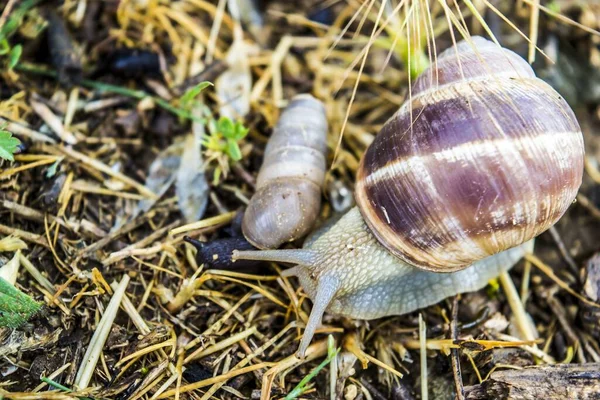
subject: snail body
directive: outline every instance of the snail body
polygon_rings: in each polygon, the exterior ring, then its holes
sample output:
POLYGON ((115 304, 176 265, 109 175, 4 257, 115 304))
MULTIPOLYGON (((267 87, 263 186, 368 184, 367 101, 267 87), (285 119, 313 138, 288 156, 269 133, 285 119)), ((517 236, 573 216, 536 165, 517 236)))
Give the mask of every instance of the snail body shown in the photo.
POLYGON ((501 272, 510 269, 533 245, 532 239, 555 223, 574 200, 583 175, 583 137, 574 114, 559 94, 535 76, 530 66, 517 55, 481 38, 471 38, 470 44, 463 41, 440 55, 437 62, 415 82, 411 97, 383 127, 363 156, 357 175, 356 192, 357 205, 329 229, 301 250, 234 251, 234 259, 271 260, 298 264, 283 274, 297 277, 314 304, 298 353, 304 353, 325 311, 361 319, 368 319, 409 312, 438 302, 448 296, 479 289, 501 272))
POLYGON ((321 202, 321 190, 324 184, 326 165, 325 159, 327 147, 326 139, 327 129, 327 121, 323 104, 309 94, 295 96, 281 116, 267 145, 263 163, 257 178, 257 189, 246 210, 242 225, 243 234, 253 246, 263 249, 271 249, 279 247, 283 243, 295 240, 304 236, 310 231, 319 213, 321 202))

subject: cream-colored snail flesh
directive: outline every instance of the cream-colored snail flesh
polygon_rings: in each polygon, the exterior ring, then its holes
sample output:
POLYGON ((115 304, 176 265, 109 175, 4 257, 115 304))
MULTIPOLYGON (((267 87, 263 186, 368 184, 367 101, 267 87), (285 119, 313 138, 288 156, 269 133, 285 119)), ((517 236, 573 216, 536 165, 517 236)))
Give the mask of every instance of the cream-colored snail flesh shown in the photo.
POLYGON ((233 258, 269 260, 298 264, 284 274, 298 277, 302 286, 313 302, 313 308, 298 352, 304 354, 325 311, 360 319, 370 319, 409 312, 436 303, 449 296, 482 288, 492 278, 515 265, 524 254, 532 250, 533 238, 552 226, 565 212, 574 199, 582 180, 584 151, 582 134, 573 112, 561 96, 535 75, 530 66, 516 54, 482 38, 474 37, 442 53, 434 64, 414 84, 411 97, 384 126, 364 155, 357 175, 356 192, 357 205, 327 231, 300 250, 235 251, 233 258))

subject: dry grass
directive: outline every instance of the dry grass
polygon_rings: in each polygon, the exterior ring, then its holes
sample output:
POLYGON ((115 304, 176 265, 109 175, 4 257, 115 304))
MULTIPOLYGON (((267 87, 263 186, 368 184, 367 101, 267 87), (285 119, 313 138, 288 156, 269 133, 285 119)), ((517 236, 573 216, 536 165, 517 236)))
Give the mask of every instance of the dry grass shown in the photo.
MULTIPOLYGON (((408 88, 423 63, 435 63, 435 54, 468 34, 487 33, 534 59, 536 46, 549 35, 593 43, 589 14, 573 13, 577 27, 560 23, 554 13, 536 1, 523 0, 512 12, 509 2, 424 0, 391 2, 368 1, 272 2, 262 14, 263 23, 238 19, 225 0, 210 2, 204 0, 99 2, 64 0, 57 8, 73 34, 88 81, 65 89, 46 71, 53 68, 29 33, 43 20, 37 10, 23 21, 19 36, 29 68, 1 73, 0 121, 28 146, 12 163, 0 161, 0 245, 10 236, 22 239, 18 288, 45 303, 45 312, 22 330, 0 332, 1 395, 8 399, 61 398, 176 399, 283 398, 328 355, 326 334, 332 334, 340 348, 332 378, 321 372, 303 398, 324 398, 329 391, 356 393, 356 398, 406 398, 397 393, 436 393, 440 388, 453 389, 449 350, 459 349, 464 384, 476 384, 498 368, 518 368, 532 363, 600 362, 598 338, 585 331, 577 316, 580 305, 594 302, 581 294, 582 278, 566 267, 560 244, 581 268, 586 257, 598 250, 598 159, 593 155, 598 142, 597 117, 588 104, 581 115, 591 153, 579 201, 557 227, 557 236, 543 235, 529 265, 501 278, 502 287, 460 297, 456 340, 450 339, 451 301, 412 314, 364 323, 328 316, 303 361, 294 354, 310 309, 307 297, 295 281, 279 276, 281 265, 263 265, 259 271, 218 271, 196 263, 194 248, 183 241, 184 234, 204 241, 226 236, 234 218, 250 197, 267 137, 287 99, 299 92, 311 92, 325 103, 329 121, 330 168, 325 196, 331 199, 340 187, 351 190, 360 158, 376 132, 410 94, 408 88), (239 145, 243 158, 224 173, 205 195, 210 203, 200 221, 184 222, 174 188, 158 194, 145 183, 151 163, 171 144, 192 131, 191 114, 178 100, 193 76, 216 82, 220 73, 210 68, 225 61, 234 43, 242 53, 252 85, 235 99, 250 110, 243 118, 251 133, 239 145), (158 74, 148 74, 149 67, 138 68, 133 79, 100 68, 116 47, 138 48, 158 55, 158 74), (515 314, 517 331, 506 328, 515 314)), ((220 102, 219 88, 205 90, 199 99, 215 116, 231 105, 220 102)), ((2 261, 11 258, 17 247, 0 247, 2 261)), ((209 180, 220 163, 202 163, 209 180)), ((327 201, 322 212, 323 221, 337 211, 327 201)), ((592 57, 579 48, 573 57, 577 61, 592 57)), ((582 8, 600 18, 600 9, 582 8)))

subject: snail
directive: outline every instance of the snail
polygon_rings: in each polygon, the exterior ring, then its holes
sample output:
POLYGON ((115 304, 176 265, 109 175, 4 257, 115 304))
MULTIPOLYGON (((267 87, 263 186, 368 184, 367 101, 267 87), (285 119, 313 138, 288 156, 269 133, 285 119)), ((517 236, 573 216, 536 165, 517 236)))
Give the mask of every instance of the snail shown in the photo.
POLYGON ((255 247, 263 249, 274 249, 285 243, 305 236, 313 226, 320 210, 321 200, 321 191, 324 184, 326 165, 325 159, 327 147, 326 139, 327 129, 327 120, 323 104, 312 96, 307 94, 294 96, 282 114, 266 147, 263 164, 257 177, 256 192, 252 197, 244 215, 242 230, 245 237, 255 247))
POLYGON ((512 267, 527 252, 532 251, 533 238, 557 222, 574 200, 582 180, 584 151, 582 134, 576 118, 564 99, 546 83, 536 77, 530 66, 516 54, 480 37, 473 37, 445 51, 414 83, 411 97, 385 124, 363 156, 357 173, 355 195, 357 204, 329 229, 318 233, 302 249, 250 251, 234 251, 233 258, 276 261, 297 264, 282 275, 296 277, 314 304, 297 353, 302 357, 325 311, 361 320, 406 313, 434 304, 449 296, 482 288, 489 280, 512 267))

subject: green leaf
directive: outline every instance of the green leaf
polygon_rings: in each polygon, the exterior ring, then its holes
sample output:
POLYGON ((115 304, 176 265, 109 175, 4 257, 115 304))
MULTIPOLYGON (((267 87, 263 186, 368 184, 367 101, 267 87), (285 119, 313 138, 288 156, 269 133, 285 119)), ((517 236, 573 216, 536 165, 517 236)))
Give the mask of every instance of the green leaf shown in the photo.
POLYGON ((331 343, 328 343, 328 357, 320 363, 317 367, 301 380, 298 384, 283 400, 292 400, 296 399, 300 396, 307 390, 312 386, 308 383, 326 366, 336 357, 340 350, 340 349, 331 350, 331 343))
POLYGON ((229 118, 225 117, 221 117, 218 121, 218 130, 224 137, 234 139, 234 124, 229 118))
POLYGON ((6 38, 10 37, 13 33, 17 31, 22 22, 23 17, 25 16, 28 11, 43 0, 24 0, 12 13, 8 18, 5 23, 0 29, 0 38, 6 38))
POLYGON ((41 310, 41 304, 35 301, 30 297, 20 291, 4 279, 0 277, 0 327, 17 328, 27 322, 30 318, 41 310))
POLYGON ((10 51, 10 46, 7 40, 5 39, 0 39, 0 55, 5 55, 9 53, 10 51))
POLYGON ((13 17, 9 18, 6 22, 2 30, 2 35, 7 38, 13 34, 18 28, 21 22, 22 15, 18 14, 13 14, 13 17))
POLYGON ((18 138, 12 137, 12 133, 5 131, 0 131, 0 158, 2 158, 11 161, 15 161, 13 156, 17 148, 21 142, 18 138))
POLYGON ((243 124, 241 122, 237 122, 234 127, 233 137, 232 138, 238 141, 242 139, 248 134, 249 130, 249 128, 245 128, 243 124))
POLYGON ((54 177, 57 171, 57 169, 63 158, 60 158, 49 167, 46 173, 46 178, 50 178, 54 177))
POLYGON ((180 100, 181 107, 187 108, 186 106, 190 105, 193 100, 204 90, 208 87, 214 85, 210 82, 204 81, 189 89, 183 94, 180 100))
POLYGON ((227 153, 232 160, 237 161, 241 160, 242 156, 240 149, 237 142, 236 141, 232 139, 228 139, 227 142, 227 153))
POLYGON ((13 69, 18 63, 20 59, 22 52, 22 46, 19 44, 12 48, 9 55, 9 69, 13 69))

